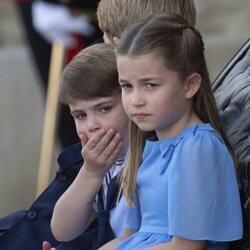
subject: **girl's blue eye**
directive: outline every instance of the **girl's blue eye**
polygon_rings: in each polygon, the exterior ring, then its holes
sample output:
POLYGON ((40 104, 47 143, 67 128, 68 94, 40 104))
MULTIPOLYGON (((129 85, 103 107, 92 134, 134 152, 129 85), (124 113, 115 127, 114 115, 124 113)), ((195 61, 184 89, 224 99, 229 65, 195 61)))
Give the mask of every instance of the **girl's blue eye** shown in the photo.
POLYGON ((153 88, 157 86, 157 84, 151 83, 147 83, 145 84, 147 88, 153 88))

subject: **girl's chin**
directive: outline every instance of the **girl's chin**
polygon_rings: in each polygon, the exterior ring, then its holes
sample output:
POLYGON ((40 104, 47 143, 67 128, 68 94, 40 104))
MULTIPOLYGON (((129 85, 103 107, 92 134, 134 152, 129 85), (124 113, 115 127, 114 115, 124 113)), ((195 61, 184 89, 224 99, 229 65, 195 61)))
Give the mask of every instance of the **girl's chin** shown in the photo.
POLYGON ((140 130, 147 132, 153 131, 156 129, 149 126, 144 125, 139 123, 140 124, 136 124, 140 130))

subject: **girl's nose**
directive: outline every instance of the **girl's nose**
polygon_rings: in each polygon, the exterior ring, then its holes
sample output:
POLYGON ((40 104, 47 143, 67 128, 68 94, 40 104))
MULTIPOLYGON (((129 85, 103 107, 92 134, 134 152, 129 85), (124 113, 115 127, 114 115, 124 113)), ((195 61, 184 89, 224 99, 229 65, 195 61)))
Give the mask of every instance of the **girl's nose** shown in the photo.
POLYGON ((144 102, 143 94, 138 91, 134 91, 134 93, 132 95, 131 100, 131 104, 134 106, 140 106, 144 105, 145 101, 144 102))

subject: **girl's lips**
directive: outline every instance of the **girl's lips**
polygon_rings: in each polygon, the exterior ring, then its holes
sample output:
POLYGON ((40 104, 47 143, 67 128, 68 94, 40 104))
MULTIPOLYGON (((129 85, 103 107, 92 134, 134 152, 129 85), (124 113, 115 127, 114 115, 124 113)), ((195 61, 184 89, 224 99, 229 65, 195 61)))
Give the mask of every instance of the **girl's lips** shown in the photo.
POLYGON ((134 114, 133 117, 137 120, 141 120, 145 119, 148 115, 149 114, 139 113, 138 114, 134 114))

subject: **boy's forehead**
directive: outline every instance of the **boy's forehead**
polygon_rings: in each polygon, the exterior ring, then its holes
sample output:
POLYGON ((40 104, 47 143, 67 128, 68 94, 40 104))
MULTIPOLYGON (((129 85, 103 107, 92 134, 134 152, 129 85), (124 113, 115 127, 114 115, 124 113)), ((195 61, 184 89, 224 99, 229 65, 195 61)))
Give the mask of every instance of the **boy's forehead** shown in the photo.
POLYGON ((117 102, 121 100, 121 98, 120 94, 115 94, 110 96, 104 97, 98 97, 92 98, 85 100, 76 100, 74 103, 70 104, 69 105, 70 109, 78 109, 93 108, 99 106, 103 104, 109 104, 107 103, 117 102))

